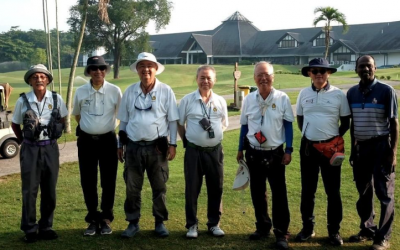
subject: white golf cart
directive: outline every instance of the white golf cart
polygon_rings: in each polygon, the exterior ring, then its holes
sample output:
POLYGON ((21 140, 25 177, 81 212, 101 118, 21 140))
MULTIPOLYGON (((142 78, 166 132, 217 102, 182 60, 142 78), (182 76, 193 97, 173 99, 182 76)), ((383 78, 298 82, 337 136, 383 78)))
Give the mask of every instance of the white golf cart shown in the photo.
POLYGON ((20 149, 18 144, 17 139, 11 127, 12 111, 7 111, 8 104, 8 100, 12 89, 8 83, 0 83, 0 153, 3 158, 12 158, 18 155, 20 149))

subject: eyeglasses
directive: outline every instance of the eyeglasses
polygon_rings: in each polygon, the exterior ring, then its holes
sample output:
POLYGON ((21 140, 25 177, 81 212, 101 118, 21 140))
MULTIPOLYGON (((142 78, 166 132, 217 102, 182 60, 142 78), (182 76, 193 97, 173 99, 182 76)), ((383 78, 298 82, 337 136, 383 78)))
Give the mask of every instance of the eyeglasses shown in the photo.
POLYGON ((48 78, 45 74, 44 76, 34 76, 30 77, 30 79, 35 81, 42 80, 46 80, 48 78))
POLYGON ((274 73, 269 74, 267 73, 261 73, 257 75, 257 78, 261 78, 265 77, 266 78, 270 77, 274 75, 274 73))
MULTIPOLYGON (((146 108, 141 108, 136 106, 137 99, 138 99, 141 94, 141 92, 136 98, 134 103, 135 109, 142 111, 150 111, 152 108, 152 104, 150 101, 150 106, 146 108)), ((148 94, 151 96, 151 93, 148 94)), ((150 98, 153 99, 153 97, 150 98)), ((145 96, 146 98, 146 95, 145 96)))
POLYGON ((89 69, 89 71, 98 71, 96 70, 105 71, 107 68, 107 66, 91 66, 87 69, 89 69))
POLYGON ((322 74, 322 75, 326 73, 327 71, 327 70, 323 68, 321 69, 314 69, 310 71, 312 74, 317 75, 318 73, 322 74))

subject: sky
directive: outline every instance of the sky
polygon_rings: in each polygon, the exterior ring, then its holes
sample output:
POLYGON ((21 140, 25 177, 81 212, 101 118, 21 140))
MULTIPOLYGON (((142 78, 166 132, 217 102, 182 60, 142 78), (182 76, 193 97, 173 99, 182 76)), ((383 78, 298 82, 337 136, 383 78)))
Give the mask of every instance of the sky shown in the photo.
MULTIPOLYGON (((156 33, 154 25, 150 23, 146 30, 151 34, 161 34, 209 30, 214 29, 235 12, 238 11, 249 20, 260 30, 271 30, 313 27, 314 11, 315 7, 324 7, 328 6, 336 8, 345 15, 348 24, 355 24, 400 21, 400 0, 365 1, 347 0, 320 0, 316 1, 302 0, 280 0, 274 1, 260 0, 171 0, 173 6, 170 23, 163 29, 156 33)), ((44 29, 43 21, 42 0, 2 0, 0 20, 0 33, 8 31, 13 26, 19 26, 20 30, 27 31, 31 29, 44 29)), ((59 30, 68 31, 69 27, 67 23, 70 7, 78 2, 76 0, 58 0, 58 20, 59 30)), ((50 29, 56 28, 55 0, 48 0, 49 21, 50 29)), ((323 21, 317 26, 323 26, 323 21)))

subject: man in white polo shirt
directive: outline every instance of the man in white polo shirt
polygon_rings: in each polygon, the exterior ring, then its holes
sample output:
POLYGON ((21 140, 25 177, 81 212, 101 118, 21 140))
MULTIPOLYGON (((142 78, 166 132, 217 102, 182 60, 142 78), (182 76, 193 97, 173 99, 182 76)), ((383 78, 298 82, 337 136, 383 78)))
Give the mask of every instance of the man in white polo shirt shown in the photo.
POLYGON ((90 224, 84 232, 84 236, 91 236, 96 234, 99 230, 102 235, 111 234, 112 230, 110 224, 114 218, 113 209, 115 194, 117 171, 118 166, 117 149, 117 144, 115 130, 117 123, 116 117, 122 95, 120 88, 106 81, 105 76, 110 71, 110 67, 100 55, 88 58, 84 74, 91 77, 90 81, 76 90, 72 115, 74 115, 79 125, 77 129, 78 142, 77 140, 79 164, 81 179, 81 184, 88 213, 86 214, 85 221, 90 224), (100 211, 98 211, 98 194, 97 189, 98 167, 99 166, 102 191, 100 211))
POLYGON ((212 66, 204 65, 198 68, 196 75, 196 79, 198 86, 197 90, 183 97, 179 105, 179 118, 178 130, 181 138, 184 138, 186 147, 184 163, 185 183, 185 193, 186 229, 188 227, 187 238, 197 238, 198 234, 197 203, 203 180, 204 175, 206 179, 208 202, 207 214, 208 220, 207 224, 209 232, 216 237, 224 236, 224 232, 220 229, 219 224, 222 211, 223 175, 223 160, 224 156, 221 142, 223 138, 223 131, 228 127, 228 118, 226 100, 213 92, 212 89, 216 81, 216 74, 215 70, 212 66))
POLYGON ((331 74, 336 72, 336 68, 330 67, 327 60, 322 58, 315 58, 309 62, 309 66, 303 67, 302 72, 303 76, 310 77, 312 81, 311 86, 306 88, 301 91, 298 97, 296 107, 298 126, 302 133, 302 138, 300 152, 301 178, 302 187, 301 196, 301 210, 303 226, 302 230, 297 235, 295 240, 299 242, 304 242, 315 235, 314 229, 315 219, 314 215, 315 195, 317 187, 319 171, 321 171, 322 180, 323 180, 328 202, 327 209, 327 216, 329 240, 332 245, 342 245, 343 241, 339 233, 340 225, 342 218, 342 203, 340 194, 341 172, 341 164, 333 166, 326 153, 318 150, 319 148, 327 143, 332 143, 332 148, 340 148, 344 143, 342 137, 349 128, 350 112, 349 106, 346 97, 342 91, 329 83, 328 79, 331 74))
POLYGON ((254 79, 257 85, 258 90, 247 95, 243 103, 242 111, 240 120, 241 128, 237 158, 238 161, 243 159, 243 150, 246 150, 245 155, 250 174, 250 187, 253 204, 255 210, 256 224, 256 231, 248 237, 252 240, 258 240, 269 236, 271 227, 273 226, 276 239, 276 245, 278 249, 288 249, 288 245, 290 216, 287 195, 285 173, 285 165, 288 165, 291 161, 293 134, 292 122, 294 121, 294 117, 289 98, 285 93, 273 88, 274 74, 273 67, 269 62, 261 61, 256 64, 254 70, 254 79), (271 188, 272 198, 272 221, 267 211, 268 209, 266 187, 266 180, 268 179, 271 188), (282 148, 284 143, 286 143, 286 149, 282 148))
POLYGON ((158 62, 152 53, 143 52, 138 55, 137 61, 131 65, 130 70, 138 74, 140 81, 129 86, 123 95, 117 118, 121 121, 119 134, 120 140, 125 146, 125 156, 122 148, 118 148, 118 156, 121 162, 125 160, 124 175, 126 186, 126 198, 124 207, 126 219, 129 223, 128 227, 121 235, 125 238, 132 238, 139 230, 139 223, 141 207, 141 192, 146 171, 152 189, 153 213, 155 220, 155 234, 160 237, 167 237, 169 233, 163 222, 168 220, 168 212, 166 206, 166 185, 169 175, 168 160, 174 160, 176 152, 177 122, 179 118, 175 95, 171 88, 157 79, 155 76, 163 72, 164 66, 158 62))

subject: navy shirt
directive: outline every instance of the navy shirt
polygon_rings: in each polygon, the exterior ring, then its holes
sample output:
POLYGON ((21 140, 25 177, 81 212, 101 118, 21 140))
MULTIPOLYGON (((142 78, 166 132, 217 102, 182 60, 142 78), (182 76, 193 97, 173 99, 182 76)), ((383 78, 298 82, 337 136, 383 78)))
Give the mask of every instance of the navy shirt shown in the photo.
POLYGON ((389 119, 393 118, 397 118, 397 108, 398 110, 397 97, 395 91, 391 86, 374 79, 374 80, 367 88, 361 88, 361 84, 351 87, 347 93, 347 97, 352 115, 354 130, 354 136, 356 140, 363 141, 379 136, 389 135, 390 131, 390 124, 389 119))

